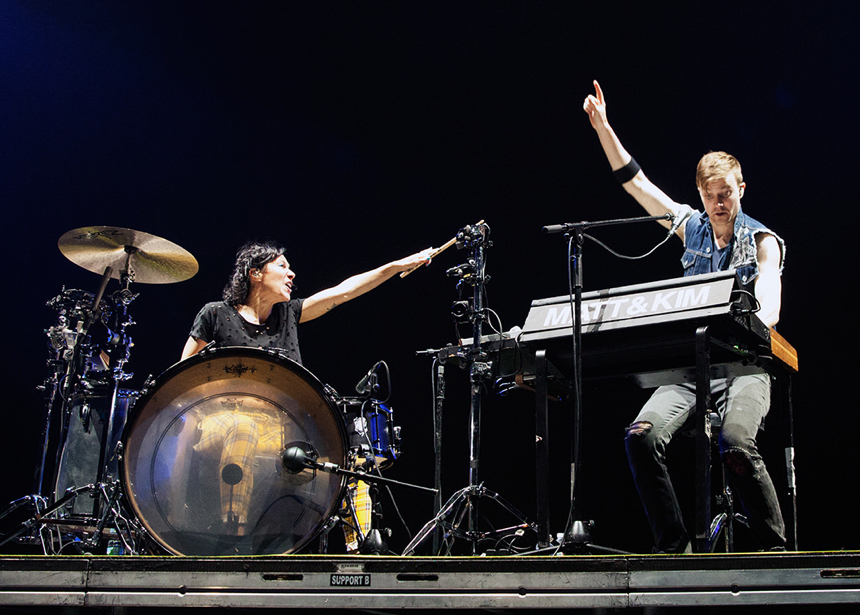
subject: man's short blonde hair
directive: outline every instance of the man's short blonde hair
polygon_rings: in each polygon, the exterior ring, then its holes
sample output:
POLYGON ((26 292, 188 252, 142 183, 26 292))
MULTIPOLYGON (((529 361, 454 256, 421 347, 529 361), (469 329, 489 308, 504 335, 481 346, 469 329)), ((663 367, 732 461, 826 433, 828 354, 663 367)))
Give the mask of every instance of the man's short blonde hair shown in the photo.
POLYGON ((734 156, 722 151, 712 151, 703 156, 697 165, 696 182, 697 186, 701 189, 706 189, 708 183, 716 179, 724 179, 730 175, 734 175, 739 187, 743 182, 743 178, 740 164, 734 156))

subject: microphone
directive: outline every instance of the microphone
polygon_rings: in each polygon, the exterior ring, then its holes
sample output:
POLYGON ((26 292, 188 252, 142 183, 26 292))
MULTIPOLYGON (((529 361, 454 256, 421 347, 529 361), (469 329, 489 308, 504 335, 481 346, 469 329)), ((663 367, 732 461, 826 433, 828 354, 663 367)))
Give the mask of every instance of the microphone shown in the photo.
POLYGON ((544 226, 542 227, 542 231, 547 234, 563 233, 567 233, 574 229, 576 225, 573 223, 564 223, 562 224, 556 224, 544 226))
POLYGON ((318 456, 309 443, 306 445, 312 449, 310 453, 306 452, 301 446, 292 446, 288 448, 281 453, 281 459, 283 467, 291 474, 297 474, 306 469, 320 470, 330 473, 337 473, 342 471, 338 465, 328 462, 317 462, 318 456))
POLYGON ((368 372, 358 383, 355 388, 356 392, 360 394, 365 394, 372 390, 373 384, 371 381, 378 367, 380 366, 381 362, 377 362, 368 372))
POLYGON ((286 449, 281 456, 283 465, 288 472, 296 474, 307 468, 313 468, 317 465, 315 458, 309 456, 305 450, 297 446, 293 446, 286 449))
POLYGON ((678 231, 680 227, 693 213, 693 209, 687 206, 684 211, 678 215, 674 215, 673 221, 668 233, 670 236, 678 231))

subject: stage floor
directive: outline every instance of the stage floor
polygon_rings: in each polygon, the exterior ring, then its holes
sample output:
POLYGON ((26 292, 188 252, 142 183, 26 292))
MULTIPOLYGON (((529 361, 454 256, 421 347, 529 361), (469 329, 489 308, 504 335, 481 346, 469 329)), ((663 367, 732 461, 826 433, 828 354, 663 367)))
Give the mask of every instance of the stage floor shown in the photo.
POLYGON ((90 608, 155 609, 175 607, 238 608, 309 608, 378 610, 417 608, 498 609, 641 609, 648 612, 650 607, 697 607, 788 605, 816 610, 847 612, 860 604, 860 552, 823 552, 813 553, 611 556, 571 555, 516 557, 433 557, 297 556, 222 558, 124 556, 20 556, 0 558, 0 609, 27 612, 22 607, 38 608, 42 612, 71 607, 90 608))

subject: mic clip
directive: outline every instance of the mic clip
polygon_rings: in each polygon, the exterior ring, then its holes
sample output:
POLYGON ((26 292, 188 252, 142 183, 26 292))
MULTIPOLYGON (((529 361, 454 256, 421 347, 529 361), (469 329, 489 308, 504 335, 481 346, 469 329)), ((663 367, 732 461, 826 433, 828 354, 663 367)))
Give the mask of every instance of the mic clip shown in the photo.
POLYGON ((377 388, 376 375, 376 371, 382 363, 378 361, 358 383, 355 388, 356 392, 361 395, 372 393, 377 388))
POLYGON ((691 217, 693 211, 691 207, 687 206, 682 212, 676 215, 669 213, 667 219, 672 219, 672 224, 669 230, 668 235, 670 236, 676 233, 687 219, 691 217))

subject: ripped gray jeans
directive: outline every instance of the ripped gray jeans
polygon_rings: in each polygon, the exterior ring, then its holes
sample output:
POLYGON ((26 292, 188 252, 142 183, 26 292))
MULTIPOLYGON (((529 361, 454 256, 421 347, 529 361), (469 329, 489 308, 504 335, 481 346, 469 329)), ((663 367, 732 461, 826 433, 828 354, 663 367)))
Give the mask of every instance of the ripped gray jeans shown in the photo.
MULTIPOLYGON (((770 377, 763 373, 728 379, 713 379, 711 388, 712 400, 722 420, 719 448, 728 472, 730 484, 750 522, 751 529, 763 548, 785 546, 785 530, 776 492, 756 445, 756 436, 770 407, 770 377)), ((690 541, 674 489, 665 464, 666 447, 677 432, 693 425, 696 399, 695 383, 659 387, 627 430, 625 444, 633 478, 652 530, 656 552, 682 552, 690 541)))

